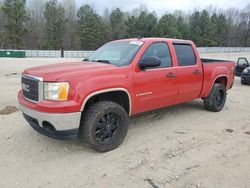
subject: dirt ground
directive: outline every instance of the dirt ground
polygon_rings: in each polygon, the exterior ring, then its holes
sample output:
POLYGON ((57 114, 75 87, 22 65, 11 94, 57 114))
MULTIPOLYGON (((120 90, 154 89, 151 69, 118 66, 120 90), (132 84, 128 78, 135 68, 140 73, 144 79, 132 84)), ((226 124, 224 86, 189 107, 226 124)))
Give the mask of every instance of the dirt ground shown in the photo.
POLYGON ((120 147, 108 153, 98 153, 83 145, 78 141, 61 141, 48 138, 36 132, 26 123, 17 107, 17 92, 20 88, 20 74, 23 69, 34 66, 56 62, 72 61, 68 59, 0 59, 0 113, 0 188, 22 187, 29 188, 58 187, 62 188, 77 187, 150 187, 163 187, 172 188, 179 187, 192 188, 246 188, 250 187, 250 104, 249 100, 250 92, 250 86, 241 86, 239 78, 236 78, 234 88, 229 91, 225 108, 220 113, 214 113, 204 110, 202 100, 198 100, 152 112, 132 118, 130 124, 127 136, 120 147))

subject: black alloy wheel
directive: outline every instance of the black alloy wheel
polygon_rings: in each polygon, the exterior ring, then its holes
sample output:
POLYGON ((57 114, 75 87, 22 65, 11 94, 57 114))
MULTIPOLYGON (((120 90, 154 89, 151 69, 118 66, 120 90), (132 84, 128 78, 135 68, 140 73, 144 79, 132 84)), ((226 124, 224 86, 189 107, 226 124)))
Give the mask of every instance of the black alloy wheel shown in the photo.
POLYGON ((215 97, 216 101, 216 105, 219 107, 222 106, 222 105, 224 101, 225 94, 223 89, 221 89, 217 91, 216 98, 215 97))
POLYGON ((209 96, 204 99, 204 104, 205 108, 209 111, 216 112, 218 112, 222 110, 225 104, 226 100, 226 95, 227 95, 225 86, 223 84, 219 83, 215 83, 209 95, 209 96))
POLYGON ((103 101, 92 104, 87 110, 83 112, 81 123, 79 131, 81 139, 91 147, 97 151, 102 152, 106 152, 114 149, 118 147, 122 142, 127 134, 129 118, 128 114, 122 106, 114 102, 108 101, 103 101))
POLYGON ((96 126, 96 133, 95 131, 96 139, 99 141, 106 141, 112 138, 114 134, 116 134, 118 128, 121 124, 121 120, 118 115, 112 112, 107 114, 106 114, 103 116, 101 118, 98 122, 96 126))

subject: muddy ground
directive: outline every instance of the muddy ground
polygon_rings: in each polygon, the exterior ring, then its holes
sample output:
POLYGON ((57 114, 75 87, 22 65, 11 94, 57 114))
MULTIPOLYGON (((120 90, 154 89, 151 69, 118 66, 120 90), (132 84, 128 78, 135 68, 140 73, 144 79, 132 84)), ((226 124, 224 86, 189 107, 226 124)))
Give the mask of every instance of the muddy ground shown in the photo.
MULTIPOLYGON (((130 124, 127 136, 123 143, 119 148, 107 153, 98 153, 83 145, 78 141, 60 141, 48 138, 32 130, 25 121, 17 108, 17 92, 20 88, 20 74, 23 69, 34 66, 55 62, 70 61, 69 59, 0 59, 0 138, 0 188, 23 187, 27 188, 58 187, 135 187, 167 187, 171 188, 175 187, 218 188, 222 187, 229 188, 245 188, 250 187, 250 98, 250 86, 242 86, 238 77, 233 88, 229 91, 225 108, 222 112, 214 113, 204 110, 202 100, 198 100, 152 112, 132 118, 130 124)), ((233 55, 231 59, 236 57, 241 55, 233 55)))

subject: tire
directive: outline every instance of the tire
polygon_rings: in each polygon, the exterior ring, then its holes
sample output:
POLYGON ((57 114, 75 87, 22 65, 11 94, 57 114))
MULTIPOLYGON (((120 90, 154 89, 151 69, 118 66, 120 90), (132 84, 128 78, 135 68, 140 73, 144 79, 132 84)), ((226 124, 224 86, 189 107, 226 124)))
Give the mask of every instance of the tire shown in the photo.
POLYGON ((92 148, 99 152, 106 152, 114 149, 118 147, 122 142, 127 134, 129 118, 127 113, 123 107, 116 103, 108 101, 101 101, 103 102, 98 102, 89 107, 86 111, 82 116, 81 124, 80 129, 80 136, 82 140, 86 143, 92 148))
POLYGON ((241 83, 242 85, 246 85, 247 83, 241 79, 241 83))
POLYGON ((226 100, 226 89, 224 85, 219 83, 215 83, 208 97, 204 99, 204 105, 206 110, 214 112, 218 112, 222 110, 225 104, 226 100))

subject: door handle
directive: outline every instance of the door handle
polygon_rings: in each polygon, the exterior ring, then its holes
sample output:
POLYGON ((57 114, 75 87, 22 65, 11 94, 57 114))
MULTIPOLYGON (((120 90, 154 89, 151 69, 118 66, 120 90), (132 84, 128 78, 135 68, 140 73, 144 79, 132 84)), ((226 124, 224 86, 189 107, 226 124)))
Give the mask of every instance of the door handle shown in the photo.
POLYGON ((166 75, 166 76, 170 78, 172 78, 176 77, 176 74, 175 74, 171 72, 166 75))
POLYGON ((202 73, 197 69, 195 70, 194 70, 193 74, 198 75, 202 73))

